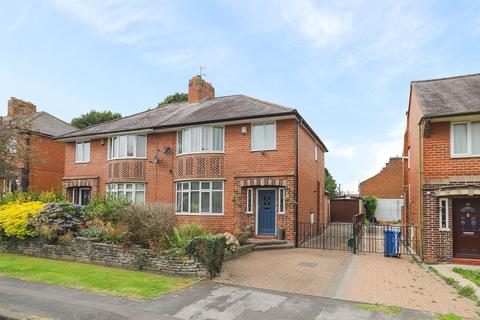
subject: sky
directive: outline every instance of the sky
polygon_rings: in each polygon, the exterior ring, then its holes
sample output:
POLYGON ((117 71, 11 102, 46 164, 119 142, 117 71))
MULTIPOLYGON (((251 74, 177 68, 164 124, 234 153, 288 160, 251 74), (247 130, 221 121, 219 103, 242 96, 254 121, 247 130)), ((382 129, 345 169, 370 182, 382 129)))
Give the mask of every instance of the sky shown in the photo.
POLYGON ((0 103, 5 108, 0 113, 6 113, 7 101, 12 96, 33 102, 41 109, 68 121, 92 109, 113 111, 128 115, 154 107, 169 94, 187 91, 188 81, 203 65, 206 80, 214 85, 217 96, 242 94, 296 108, 327 145, 326 165, 344 191, 357 192, 359 182, 379 172, 391 156, 401 155, 410 81, 443 77, 480 72, 480 1, 384 1, 243 0, 205 1, 121 0, 70 0, 20 1, 6 0, 0 4, 0 103))

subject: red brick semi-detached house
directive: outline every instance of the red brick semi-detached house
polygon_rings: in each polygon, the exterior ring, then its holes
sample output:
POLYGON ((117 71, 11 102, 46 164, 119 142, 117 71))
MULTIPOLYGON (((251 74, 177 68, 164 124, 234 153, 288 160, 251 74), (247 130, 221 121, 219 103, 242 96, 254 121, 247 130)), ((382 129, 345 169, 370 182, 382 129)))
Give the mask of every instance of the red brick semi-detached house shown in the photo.
POLYGON ((28 144, 31 149, 30 162, 19 163, 18 168, 18 174, 8 179, 4 177, 0 177, 0 194, 13 191, 26 191, 28 190, 36 192, 45 191, 61 191, 62 183, 62 179, 64 175, 64 161, 65 147, 64 143, 54 140, 54 137, 74 131, 78 129, 51 115, 45 112, 37 112, 37 107, 30 102, 25 101, 13 97, 8 100, 8 107, 7 116, 2 117, 2 123, 23 123, 27 132, 19 132, 16 143, 20 143, 19 139, 22 139, 22 143, 28 144))
POLYGON ((214 87, 197 75, 189 81, 188 102, 174 103, 58 137, 62 141, 66 142, 64 189, 66 194, 72 201, 82 204, 87 203, 91 196, 105 193, 124 196, 136 203, 165 203, 175 206, 177 223, 198 222, 215 232, 235 232, 249 226, 258 237, 274 237, 280 228, 284 229, 288 240, 295 241, 296 221, 319 221, 329 216, 321 210, 326 207, 324 187, 324 154, 327 150, 323 143, 296 110, 242 95, 215 97, 214 87))
POLYGON ((378 220, 388 222, 386 221, 395 222, 401 220, 403 203, 403 159, 400 157, 392 157, 382 170, 374 176, 360 183, 359 188, 360 196, 376 196, 378 199, 378 206, 375 215, 378 220))
POLYGON ((404 154, 408 159, 404 165, 404 180, 405 200, 404 221, 421 227, 423 258, 429 262, 449 261, 460 262, 464 261, 480 262, 480 78, 480 74, 474 74, 449 78, 421 81, 413 81, 411 85, 409 106, 407 114, 407 126, 405 135, 404 154))

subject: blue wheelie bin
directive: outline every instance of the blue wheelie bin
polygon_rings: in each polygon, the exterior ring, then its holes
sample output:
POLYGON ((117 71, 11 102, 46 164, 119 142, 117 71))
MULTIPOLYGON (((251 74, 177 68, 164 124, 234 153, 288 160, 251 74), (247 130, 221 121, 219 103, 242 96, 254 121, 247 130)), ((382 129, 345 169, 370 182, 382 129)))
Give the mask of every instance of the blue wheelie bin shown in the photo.
POLYGON ((400 258, 401 256, 400 252, 401 238, 401 232, 400 228, 390 227, 392 228, 386 228, 384 231, 384 256, 387 257, 395 257, 400 258))

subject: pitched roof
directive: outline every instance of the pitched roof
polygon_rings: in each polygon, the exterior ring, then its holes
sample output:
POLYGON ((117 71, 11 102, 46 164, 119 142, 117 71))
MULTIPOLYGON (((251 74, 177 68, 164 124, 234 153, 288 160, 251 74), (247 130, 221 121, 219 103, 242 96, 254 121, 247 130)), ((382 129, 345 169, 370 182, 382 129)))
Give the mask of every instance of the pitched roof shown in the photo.
MULTIPOLYGON (((42 111, 20 116, 20 121, 28 124, 28 128, 32 131, 40 134, 49 136, 54 137, 72 132, 79 129, 50 114, 42 111)), ((2 117, 3 119, 7 120, 11 117, 2 117)))
POLYGON ((196 104, 190 104, 186 102, 168 104, 160 107, 125 117, 121 119, 107 122, 63 135, 56 138, 62 139, 129 131, 175 127, 187 125, 228 121, 240 119, 256 118, 283 115, 296 113, 295 109, 290 108, 256 99, 243 95, 234 95, 230 96, 220 97, 206 99, 196 104))
POLYGON ((480 74, 466 75, 446 78, 418 81, 413 81, 411 85, 414 89, 417 100, 422 112, 423 117, 428 117, 464 113, 473 113, 480 112, 480 74))

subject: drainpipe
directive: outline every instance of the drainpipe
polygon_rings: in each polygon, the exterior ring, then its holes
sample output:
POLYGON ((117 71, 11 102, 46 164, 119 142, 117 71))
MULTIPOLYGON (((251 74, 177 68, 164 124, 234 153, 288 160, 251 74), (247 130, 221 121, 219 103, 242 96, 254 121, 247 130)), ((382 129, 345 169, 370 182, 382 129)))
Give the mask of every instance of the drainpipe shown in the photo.
POLYGON ((299 158, 298 154, 299 146, 299 127, 302 120, 302 119, 296 121, 297 127, 296 125, 296 129, 295 136, 296 134, 295 154, 295 176, 294 180, 295 196, 295 247, 299 246, 298 245, 298 233, 299 229, 298 214, 298 178, 299 158))
POLYGON ((423 164, 423 146, 422 127, 424 122, 423 118, 419 125, 419 133, 418 131, 419 139, 419 188, 418 192, 419 196, 420 221, 419 240, 420 238, 420 256, 423 262, 424 243, 423 242, 423 227, 424 229, 423 223, 424 219, 423 200, 423 188, 422 184, 423 164))

